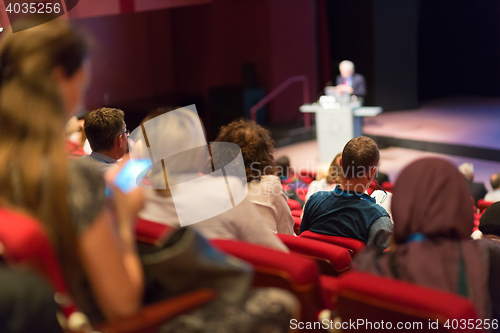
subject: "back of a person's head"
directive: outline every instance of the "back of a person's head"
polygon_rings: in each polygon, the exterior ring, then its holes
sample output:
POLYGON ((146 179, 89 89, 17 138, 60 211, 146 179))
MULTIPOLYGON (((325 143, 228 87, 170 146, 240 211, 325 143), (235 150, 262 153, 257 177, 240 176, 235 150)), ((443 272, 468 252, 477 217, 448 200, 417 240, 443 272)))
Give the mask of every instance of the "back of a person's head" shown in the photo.
POLYGON ((32 82, 50 80, 56 67, 60 67, 67 77, 71 77, 81 66, 87 55, 88 42, 83 34, 74 29, 67 20, 55 19, 43 24, 36 26, 37 17, 33 16, 20 19, 12 26, 25 27, 34 27, 14 33, 7 31, 0 41, 0 80, 4 82, 14 78, 32 82))
POLYGON ((271 175, 275 174, 275 161, 273 156, 274 148, 274 143, 268 130, 257 124, 253 121, 245 119, 239 119, 221 128, 219 135, 214 142, 228 142, 236 144, 240 147, 245 165, 245 168, 248 182, 255 180, 260 180, 262 175, 271 175))
POLYGON ((346 179, 362 178, 367 174, 372 167, 376 167, 378 165, 380 158, 380 154, 377 145, 374 140, 364 136, 362 136, 351 139, 345 146, 342 153, 342 165, 343 177, 346 179))
POLYGON ((394 238, 397 243, 405 243, 409 237, 415 234, 422 234, 430 238, 443 238, 455 240, 462 239, 469 239, 472 232, 474 219, 473 212, 473 204, 471 200, 469 187, 455 166, 448 161, 441 158, 430 157, 417 160, 405 167, 398 177, 394 186, 391 204, 392 215, 394 222, 394 238))
POLYGON ((500 201, 497 201, 487 208, 484 212, 479 221, 479 225, 478 227, 481 232, 485 235, 494 235, 500 237, 500 201))
POLYGON ((493 174, 490 179, 490 183, 492 187, 493 191, 494 190, 500 189, 500 173, 495 173, 497 174, 493 174))
POLYGON ((471 163, 462 163, 458 168, 459 172, 470 182, 472 182, 474 178, 474 165, 471 163))
POLYGON ((325 179, 326 177, 326 182, 329 184, 339 184, 342 182, 343 178, 343 174, 342 169, 339 162, 341 157, 342 157, 342 153, 338 153, 335 157, 329 167, 325 179))
POLYGON ((339 67, 340 70, 352 71, 353 72, 355 71, 355 67, 353 62, 348 60, 344 60, 340 62, 339 67))
POLYGON ((290 162, 289 158, 285 155, 286 156, 282 156, 277 159, 276 160, 277 176, 282 176, 287 177, 289 176, 290 162))
POLYGON ((84 126, 84 130, 92 150, 98 152, 108 151, 113 149, 115 139, 124 131, 124 113, 122 110, 114 108, 107 108, 105 107, 89 112, 85 119, 84 126))
POLYGON ((494 235, 500 237, 500 202, 495 202, 486 209, 480 219, 480 222, 478 227, 481 232, 485 235, 494 235))

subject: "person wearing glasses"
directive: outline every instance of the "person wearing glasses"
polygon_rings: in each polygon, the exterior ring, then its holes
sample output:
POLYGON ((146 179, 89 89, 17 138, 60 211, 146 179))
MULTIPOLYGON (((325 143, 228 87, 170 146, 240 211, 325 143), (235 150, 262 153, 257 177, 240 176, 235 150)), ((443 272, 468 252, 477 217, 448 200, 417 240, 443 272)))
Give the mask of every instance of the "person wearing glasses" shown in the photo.
POLYGON ((129 132, 124 121, 124 112, 119 109, 106 107, 91 111, 85 118, 84 130, 92 150, 92 154, 83 156, 79 159, 86 159, 91 160, 104 172, 108 170, 111 166, 124 156, 128 147, 128 140, 129 132))
POLYGON ((350 140, 345 146, 339 161, 343 177, 341 183, 335 187, 333 191, 320 191, 312 195, 306 203, 303 212, 303 217, 300 228, 300 233, 309 230, 316 233, 333 236, 345 237, 359 240, 368 245, 373 245, 380 248, 387 248, 393 231, 393 226, 390 216, 384 208, 377 204, 375 198, 364 193, 372 182, 376 175, 380 158, 380 154, 376 143, 370 138, 362 136, 350 140))

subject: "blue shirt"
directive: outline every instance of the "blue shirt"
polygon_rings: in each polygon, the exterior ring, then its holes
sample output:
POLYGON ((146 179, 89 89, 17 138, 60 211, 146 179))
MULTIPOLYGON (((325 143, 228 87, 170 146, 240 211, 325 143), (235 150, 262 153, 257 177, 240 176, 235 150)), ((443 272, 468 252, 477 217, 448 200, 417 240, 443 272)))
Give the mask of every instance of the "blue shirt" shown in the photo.
POLYGON ((392 234, 393 226, 389 215, 385 209, 375 203, 375 199, 364 193, 354 192, 343 190, 338 186, 332 191, 321 191, 314 194, 310 197, 305 206, 303 217, 300 228, 301 233, 306 230, 321 234, 351 238, 362 241, 367 245, 373 245, 381 247, 387 247, 392 234))

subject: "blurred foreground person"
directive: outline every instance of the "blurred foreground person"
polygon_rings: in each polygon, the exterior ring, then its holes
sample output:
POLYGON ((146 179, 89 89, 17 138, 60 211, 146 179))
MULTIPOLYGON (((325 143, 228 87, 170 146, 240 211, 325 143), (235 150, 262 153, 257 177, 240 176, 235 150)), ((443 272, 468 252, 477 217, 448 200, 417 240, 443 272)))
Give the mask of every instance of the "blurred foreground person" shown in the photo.
MULTIPOLYGON (((142 206, 143 201, 142 188, 125 195, 115 186, 108 184, 114 194, 109 206, 115 211, 120 211, 115 222, 109 209, 105 209, 104 180, 98 171, 84 163, 69 163, 64 148, 64 131, 67 120, 82 108, 83 95, 89 79, 87 48, 85 38, 62 19, 55 19, 47 23, 15 33, 5 33, 0 43, 0 191, 0 204, 3 209, 19 210, 38 219, 45 227, 60 261, 66 283, 79 308, 93 320, 109 319, 131 315, 140 308, 144 283, 141 265, 135 249, 133 226, 134 216, 142 206)), ((15 24, 23 25, 37 19, 28 18, 15 24)))
POLYGON ((488 288, 489 265, 487 252, 480 243, 469 239, 474 223, 473 209, 468 186, 456 168, 446 160, 435 158, 425 158, 412 163, 401 172, 393 189, 392 210, 394 222, 394 247, 390 252, 384 253, 374 248, 368 248, 355 259, 355 265, 358 269, 457 294, 470 299, 475 306, 479 318, 490 318, 491 306, 488 288))

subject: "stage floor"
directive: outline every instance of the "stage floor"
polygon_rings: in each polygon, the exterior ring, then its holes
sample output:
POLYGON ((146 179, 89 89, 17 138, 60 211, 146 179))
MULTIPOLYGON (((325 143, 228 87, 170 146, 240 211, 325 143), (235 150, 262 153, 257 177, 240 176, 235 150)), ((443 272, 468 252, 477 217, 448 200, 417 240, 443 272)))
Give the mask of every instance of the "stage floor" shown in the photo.
MULTIPOLYGON (((500 172, 500 98, 458 97, 438 100, 427 103, 418 109, 382 113, 376 117, 364 119, 363 133, 375 139, 381 149, 381 157, 380 170, 388 174, 391 181, 395 181, 402 169, 416 159, 428 156, 436 156, 448 159, 456 166, 465 162, 473 163, 475 167, 475 175, 476 181, 481 181, 490 189, 489 178, 494 173, 500 172)), ((278 148, 275 157, 285 155, 289 156, 293 167, 318 169, 318 148, 315 139, 278 148)))
POLYGON ((487 98, 461 97, 443 99, 424 104, 421 108, 414 110, 408 110, 383 113, 375 117, 364 119, 363 133, 371 137, 384 146, 395 146, 454 155, 466 156, 476 158, 500 161, 500 98, 487 98))

